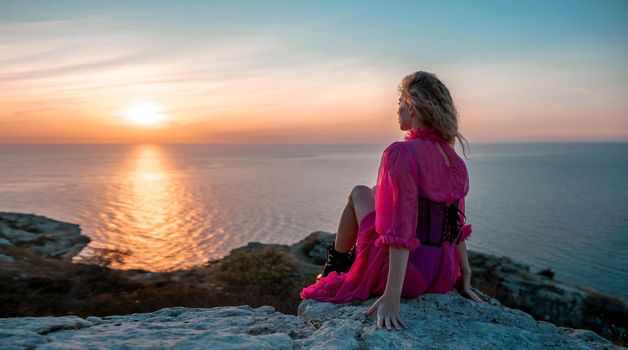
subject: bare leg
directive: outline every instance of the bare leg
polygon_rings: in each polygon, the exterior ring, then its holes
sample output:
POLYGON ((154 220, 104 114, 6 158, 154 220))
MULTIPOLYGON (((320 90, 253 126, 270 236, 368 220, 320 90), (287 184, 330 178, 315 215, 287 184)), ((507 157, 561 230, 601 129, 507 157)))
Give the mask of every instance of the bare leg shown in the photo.
POLYGON ((353 188, 349 196, 348 201, 343 211, 339 224, 335 241, 335 250, 341 253, 345 253, 351 250, 356 242, 358 230, 358 223, 369 213, 374 210, 374 198, 373 189, 363 185, 358 185, 353 188))

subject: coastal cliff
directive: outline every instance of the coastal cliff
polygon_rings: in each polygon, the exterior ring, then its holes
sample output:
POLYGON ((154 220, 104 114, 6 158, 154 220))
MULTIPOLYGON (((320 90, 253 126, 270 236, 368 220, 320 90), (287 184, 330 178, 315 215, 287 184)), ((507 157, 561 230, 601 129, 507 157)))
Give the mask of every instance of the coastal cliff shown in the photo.
POLYGON ((402 316, 411 328, 396 334, 376 329, 372 320, 359 316, 375 299, 343 305, 307 301, 300 303, 297 292, 311 282, 325 260, 326 247, 333 241, 335 235, 319 231, 292 245, 263 244, 254 242, 232 251, 226 256, 195 269, 162 273, 134 270, 114 270, 104 266, 71 263, 71 258, 89 242, 78 226, 30 214, 0 213, 0 296, 3 306, 0 316, 13 318, 0 319, 0 343, 19 348, 31 348, 40 344, 53 348, 73 345, 83 347, 98 341, 100 334, 110 334, 115 344, 140 347, 144 344, 191 346, 209 343, 216 344, 232 339, 243 348, 326 348, 352 344, 352 348, 395 347, 421 344, 425 347, 459 348, 460 343, 475 347, 533 348, 563 346, 570 348, 610 348, 611 344, 592 332, 570 328, 592 329, 618 344, 626 344, 625 330, 628 313, 626 303, 598 292, 554 280, 549 271, 533 272, 526 266, 506 258, 473 252, 469 254, 473 272, 473 284, 488 303, 482 305, 471 302, 454 291, 444 295, 430 294, 411 300, 402 300, 402 316), (159 328, 169 336, 156 336, 159 328), (131 335, 138 343, 125 343, 131 335), (55 315, 64 317, 24 317, 55 315))

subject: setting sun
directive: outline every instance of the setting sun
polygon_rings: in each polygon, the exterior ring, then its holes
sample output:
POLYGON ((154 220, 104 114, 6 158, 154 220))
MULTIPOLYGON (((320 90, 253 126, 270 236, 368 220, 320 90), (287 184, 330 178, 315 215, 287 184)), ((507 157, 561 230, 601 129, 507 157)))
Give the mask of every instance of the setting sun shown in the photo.
POLYGON ((145 103, 137 103, 127 109, 126 114, 129 120, 136 124, 149 125, 156 124, 162 121, 165 118, 161 112, 161 108, 153 104, 145 103))

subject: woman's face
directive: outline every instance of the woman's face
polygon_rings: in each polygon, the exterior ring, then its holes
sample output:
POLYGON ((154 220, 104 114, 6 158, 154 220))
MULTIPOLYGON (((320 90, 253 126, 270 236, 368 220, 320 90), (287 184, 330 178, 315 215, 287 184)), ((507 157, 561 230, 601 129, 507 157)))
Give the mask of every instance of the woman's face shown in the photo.
POLYGON ((399 104, 397 115, 398 113, 398 120, 400 127, 401 130, 410 130, 412 127, 412 123, 413 115, 411 115, 411 111, 410 110, 403 99, 400 97, 398 102, 398 106, 399 104))

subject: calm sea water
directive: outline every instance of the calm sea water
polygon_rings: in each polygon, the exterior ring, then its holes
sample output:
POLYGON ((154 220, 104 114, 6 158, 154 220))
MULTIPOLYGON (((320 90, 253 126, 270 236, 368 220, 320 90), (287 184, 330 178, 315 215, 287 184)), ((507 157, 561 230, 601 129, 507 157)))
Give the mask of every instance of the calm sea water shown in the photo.
MULTIPOLYGON (((227 254, 232 249, 251 241, 291 244, 318 230, 335 232, 350 189, 357 184, 374 185, 384 144, 376 145, 0 145, 0 210, 33 213, 80 224, 83 231, 93 241, 76 259, 85 260, 104 249, 124 252, 114 267, 164 271, 190 267, 227 254)), ((549 267, 556 271, 556 278, 593 287, 628 301, 628 143, 581 143, 577 144, 474 144, 468 164, 471 186, 467 201, 467 216, 475 231, 469 243, 470 249, 510 257, 539 269, 549 267)))

